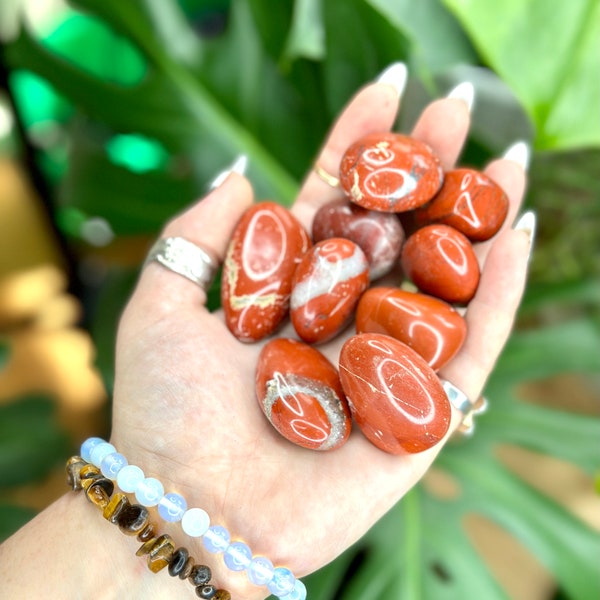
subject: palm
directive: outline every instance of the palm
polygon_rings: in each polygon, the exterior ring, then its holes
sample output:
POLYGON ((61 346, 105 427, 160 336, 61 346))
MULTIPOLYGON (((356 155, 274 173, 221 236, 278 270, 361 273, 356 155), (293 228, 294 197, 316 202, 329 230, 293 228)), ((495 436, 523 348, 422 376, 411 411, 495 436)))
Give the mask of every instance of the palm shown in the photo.
MULTIPOLYGON (((245 538, 255 553, 263 554, 303 575, 327 563, 354 541, 417 481, 432 461, 439 447, 420 454, 401 457, 381 453, 356 431, 344 447, 329 453, 312 452, 292 445, 275 432, 261 412, 254 394, 254 370, 262 344, 241 344, 226 330, 221 313, 208 314, 197 297, 200 293, 194 285, 154 264, 147 268, 121 322, 118 344, 113 441, 147 472, 156 474, 165 484, 165 488, 183 493, 190 506, 204 507, 214 523, 226 524, 234 537, 245 538)), ((524 262, 525 244, 508 230, 497 239, 506 239, 488 258, 480 292, 482 309, 475 299, 469 311, 469 337, 464 351, 446 368, 447 376, 473 398, 477 397, 509 331, 522 286, 510 289, 496 288, 507 276, 507 259, 524 262), (499 317, 490 319, 490 310, 499 317), (488 298, 494 288, 494 301, 488 298)), ((387 85, 367 88, 341 117, 321 157, 323 166, 333 173, 343 147, 367 131, 387 130, 392 126, 396 109, 393 93, 387 85)), ((461 102, 450 100, 437 103, 419 121, 413 134, 429 142, 448 168, 457 158, 468 127, 468 114, 461 102), (444 132, 438 123, 449 123, 444 132), (453 118, 438 120, 442 113, 453 118)), ((319 205, 338 194, 312 175, 307 179, 293 210, 306 227, 319 205)), ((523 188, 523 175, 518 166, 501 161, 494 172, 511 197, 512 216, 518 208, 523 188)), ((235 206, 229 206, 226 227, 231 228, 250 199, 241 179, 236 176, 212 194, 229 194, 235 206)), ((202 236, 187 223, 185 214, 168 226, 166 232, 208 244, 222 254, 226 239, 206 239, 219 234, 202 230, 202 236)), ((352 331, 319 348, 336 365, 341 344, 352 331)), ((294 334, 289 327, 279 335, 294 334)))

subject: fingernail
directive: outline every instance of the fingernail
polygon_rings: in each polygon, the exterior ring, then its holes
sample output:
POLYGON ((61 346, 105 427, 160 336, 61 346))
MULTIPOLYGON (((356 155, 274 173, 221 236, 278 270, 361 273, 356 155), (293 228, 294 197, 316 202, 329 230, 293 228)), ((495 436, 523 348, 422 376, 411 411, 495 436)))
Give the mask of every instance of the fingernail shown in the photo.
POLYGON ((470 113, 473 105, 475 92, 473 84, 469 80, 461 83, 456 86, 447 94, 447 98, 459 99, 463 101, 467 107, 467 109, 470 113))
POLYGON ((406 65, 402 62, 396 62, 387 67, 377 78, 375 82, 392 86, 395 90, 398 96, 401 97, 404 91, 407 81, 408 73, 406 65))
POLYGON ((523 141, 519 141, 510 146, 505 152, 503 156, 504 160, 510 160, 518 164, 526 171, 528 170, 530 158, 530 149, 528 144, 523 141))
POLYGON ((217 175, 208 188, 212 191, 222 185, 229 175, 234 172, 238 174, 243 175, 246 169, 248 160, 246 155, 240 155, 230 167, 217 175))
POLYGON ((523 231, 529 237, 529 249, 527 259, 529 262, 531 255, 536 229, 536 214, 532 211, 527 211, 518 219, 514 226, 514 230, 519 231, 523 231))

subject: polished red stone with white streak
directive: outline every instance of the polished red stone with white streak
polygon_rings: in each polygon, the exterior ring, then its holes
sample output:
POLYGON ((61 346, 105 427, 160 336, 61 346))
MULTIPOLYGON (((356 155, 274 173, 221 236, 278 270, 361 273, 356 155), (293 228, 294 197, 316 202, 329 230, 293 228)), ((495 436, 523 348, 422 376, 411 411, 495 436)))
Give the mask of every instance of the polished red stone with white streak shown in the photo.
POLYGON ((364 253, 355 242, 341 238, 333 238, 316 243, 303 258, 295 271, 290 302, 290 315, 293 326, 300 338, 309 343, 317 343, 329 340, 342 330, 349 322, 360 296, 369 285, 369 265, 364 253))
POLYGON ((470 241, 461 233, 449 226, 441 224, 432 224, 419 229, 409 237, 402 249, 401 262, 405 275, 422 291, 451 303, 468 303, 476 292, 480 277, 479 265, 470 241))
POLYGON ((301 258, 311 246, 309 235, 303 227, 287 209, 273 202, 263 202, 254 205, 245 212, 233 233, 224 262, 221 289, 221 299, 227 326, 235 337, 244 342, 255 342, 273 333, 287 315, 294 271, 301 258))
POLYGON ((356 332, 361 333, 380 333, 389 335, 411 347, 436 371, 454 357, 464 342, 467 330, 465 319, 450 305, 443 301, 428 295, 390 287, 372 287, 362 295, 356 310, 356 332))
POLYGON ((326 357, 314 348, 296 340, 282 338, 269 341, 261 351, 256 370, 256 395, 262 410, 276 430, 288 440, 302 447, 322 451, 338 448, 348 439, 351 429, 350 412, 339 379, 337 370, 326 357))
POLYGON ((415 221, 418 226, 422 226, 433 223, 442 223, 453 227, 461 232, 472 241, 481 242, 489 239, 500 229, 506 218, 509 206, 508 198, 501 187, 485 174, 470 168, 461 168, 446 172, 443 185, 439 192, 429 203, 415 210, 415 221))
POLYGON ((442 185, 443 173, 440 160, 425 143, 401 134, 390 132, 368 134, 350 146, 343 155, 340 165, 340 182, 344 191, 353 202, 367 209, 388 212, 402 212, 414 209, 426 203, 435 195, 442 185))
POLYGON ((449 428, 451 413, 449 401, 436 374, 423 359, 407 345, 389 336, 375 333, 363 333, 352 337, 342 346, 339 365, 341 383, 355 421, 365 436, 378 448, 392 454, 417 453, 431 448, 443 439, 449 428))
POLYGON ((364 252, 369 263, 369 272, 371 281, 377 279, 388 273, 398 261, 404 237, 404 232, 396 214, 367 210, 342 198, 332 201, 320 208, 314 216, 312 227, 312 239, 316 242, 335 237, 342 237, 355 242, 364 252))

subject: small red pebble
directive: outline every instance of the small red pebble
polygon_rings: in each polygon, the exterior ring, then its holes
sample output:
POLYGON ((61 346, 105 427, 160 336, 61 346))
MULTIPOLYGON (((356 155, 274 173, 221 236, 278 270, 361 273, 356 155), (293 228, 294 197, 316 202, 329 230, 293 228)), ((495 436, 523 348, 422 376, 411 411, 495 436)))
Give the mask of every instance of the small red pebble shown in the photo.
POLYGON ((465 320, 452 306, 441 300, 427 295, 389 287, 374 287, 366 291, 362 296, 356 309, 356 329, 358 333, 380 333, 389 335, 408 345, 422 357, 433 370, 437 371, 455 356, 465 340, 467 330, 465 320))
POLYGON ((439 224, 433 224, 419 229, 408 238, 402 250, 401 262, 405 275, 422 291, 450 303, 468 303, 476 292, 480 276, 479 266, 471 244, 465 236, 450 226, 439 224))
POLYGON ((339 333, 349 322, 360 296, 369 285, 369 266, 365 255, 358 245, 349 240, 341 238, 331 238, 317 243, 306 253, 295 271, 290 302, 290 315, 293 326, 301 339, 309 343, 317 343, 327 341, 339 333))
POLYGON ((406 345, 390 336, 374 333, 363 333, 350 338, 343 346, 340 355, 340 379, 355 421, 369 441, 382 450, 392 454, 415 453, 424 451, 441 441, 448 431, 451 415, 451 409, 448 399, 436 374, 416 352, 406 345))
POLYGON ((340 166, 340 184, 351 201, 367 209, 388 212, 402 212, 414 209, 428 202, 439 190, 443 180, 443 173, 440 160, 426 144, 410 137, 392 132, 368 134, 349 147, 342 158, 340 166))
POLYGON ((500 186, 486 175, 473 169, 462 168, 449 171, 445 176, 443 186, 435 197, 426 205, 415 210, 415 222, 419 227, 433 223, 442 223, 453 227, 462 233, 471 240, 477 242, 488 240, 500 229, 506 218, 509 206, 508 198, 500 186))
POLYGON ((224 261, 221 289, 221 299, 227 326, 234 336, 245 343, 257 341, 273 333, 287 315, 294 271, 301 258, 311 246, 309 234, 287 209, 273 202, 263 202, 253 206, 246 211, 234 230, 224 261))
POLYGON ((396 263, 399 257, 404 237, 404 232, 397 215, 393 214, 367 210, 342 198, 331 201, 320 208, 315 215, 312 226, 312 237, 314 242, 336 237, 346 238, 356 243, 364 252, 369 263, 369 274, 372 281, 388 273, 396 263))
POLYGON ((338 448, 348 439, 351 429, 351 418, 336 368, 316 349, 296 340, 280 338, 268 342, 261 351, 256 368, 256 394, 262 410, 276 430, 288 440, 302 447, 322 451, 338 448))

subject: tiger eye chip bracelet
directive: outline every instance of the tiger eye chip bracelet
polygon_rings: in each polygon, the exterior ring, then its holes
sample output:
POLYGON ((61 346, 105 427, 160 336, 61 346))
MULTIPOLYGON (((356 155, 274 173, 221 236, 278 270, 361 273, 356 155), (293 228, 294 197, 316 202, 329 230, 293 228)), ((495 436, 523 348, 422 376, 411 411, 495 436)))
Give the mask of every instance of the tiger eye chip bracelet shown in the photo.
MULTIPOLYGON (((134 493, 137 501, 143 507, 156 507, 161 518, 167 522, 180 522, 183 532, 192 537, 201 537, 204 547, 211 553, 222 553, 225 565, 232 571, 245 571, 250 582, 258 586, 266 586, 270 593, 282 600, 305 600, 307 596, 306 586, 287 568, 281 566, 275 567, 267 557, 254 555, 247 544, 239 540, 232 541, 230 531, 221 525, 211 525, 209 515, 202 508, 188 508, 185 498, 179 494, 173 492, 165 493, 162 483, 154 478, 145 476, 144 472, 137 466, 128 464, 127 460, 113 445, 98 437, 92 437, 83 442, 80 452, 81 459, 100 469, 102 476, 115 483, 123 493, 134 493)), ((199 596, 209 598, 213 596, 199 596)))
POLYGON ((150 522, 148 509, 140 504, 131 504, 124 493, 114 493, 114 482, 103 476, 100 469, 94 465, 88 463, 79 456, 73 456, 66 462, 67 484, 74 490, 84 490, 88 500, 102 511, 105 519, 118 526, 121 531, 127 535, 135 535, 142 544, 135 554, 139 556, 147 556, 147 566, 155 574, 167 566, 170 576, 186 579, 195 587, 196 594, 199 598, 217 600, 232 600, 228 590, 220 589, 209 583, 212 576, 210 568, 205 565, 197 564, 186 548, 182 547, 176 548, 173 539, 167 534, 158 534, 154 525, 150 522))

